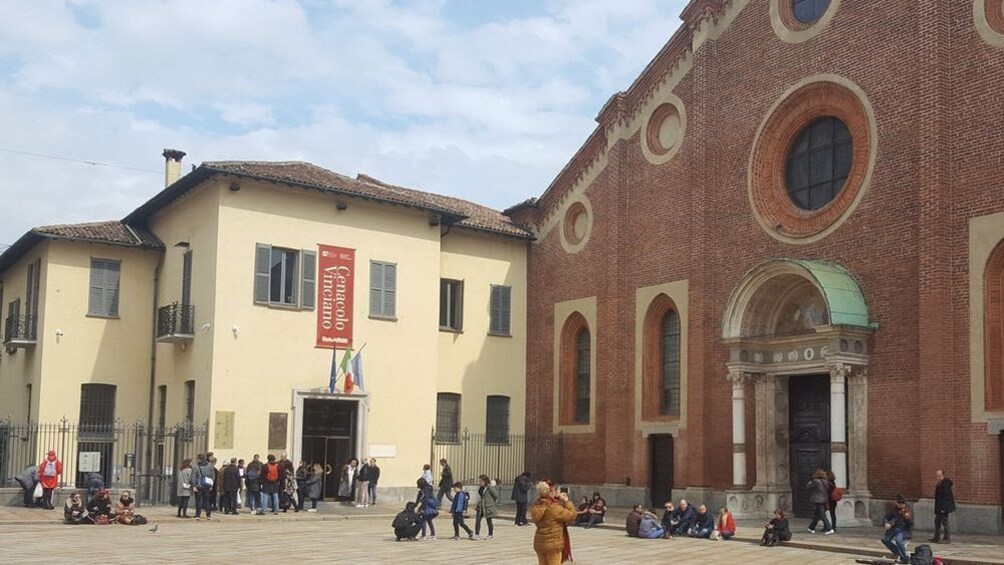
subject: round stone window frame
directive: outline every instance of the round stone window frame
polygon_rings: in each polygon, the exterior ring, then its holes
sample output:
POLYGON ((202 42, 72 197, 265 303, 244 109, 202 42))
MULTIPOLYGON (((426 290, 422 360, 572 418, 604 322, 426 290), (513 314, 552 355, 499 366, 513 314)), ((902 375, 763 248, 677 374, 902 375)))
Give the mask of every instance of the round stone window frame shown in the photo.
POLYGON ((669 162, 678 152, 685 138, 687 120, 685 106, 680 98, 672 94, 662 96, 652 104, 640 132, 642 152, 646 160, 653 165, 659 165, 669 162), (679 119, 679 127, 675 142, 671 147, 664 147, 659 140, 659 131, 664 121, 674 115, 679 119))
POLYGON ((973 6, 974 22, 979 35, 989 44, 993 46, 1004 48, 1004 0, 973 0, 973 6))
POLYGON ((864 92, 851 81, 835 75, 818 75, 804 79, 786 91, 770 110, 758 130, 751 153, 748 172, 748 198, 756 220, 766 232, 777 240, 793 244, 808 244, 822 239, 837 229, 854 211, 869 188, 877 154, 877 132, 873 109, 864 92), (851 134, 854 148, 851 168, 844 186, 831 202, 818 210, 808 211, 798 208, 791 200, 786 188, 786 165, 791 146, 802 130, 817 119, 829 116, 838 118, 846 124, 851 134))
POLYGON ((593 223, 593 212, 588 199, 582 196, 570 202, 564 213, 559 232, 562 246, 567 253, 577 253, 585 247, 591 235, 593 223), (580 236, 575 233, 575 224, 583 214, 585 218, 584 233, 580 236))
POLYGON ((830 4, 825 13, 816 21, 809 23, 801 22, 795 17, 792 0, 770 0, 769 12, 772 26, 777 36, 783 41, 790 43, 802 43, 821 33, 829 24, 835 16, 840 6, 841 0, 831 0, 830 4))

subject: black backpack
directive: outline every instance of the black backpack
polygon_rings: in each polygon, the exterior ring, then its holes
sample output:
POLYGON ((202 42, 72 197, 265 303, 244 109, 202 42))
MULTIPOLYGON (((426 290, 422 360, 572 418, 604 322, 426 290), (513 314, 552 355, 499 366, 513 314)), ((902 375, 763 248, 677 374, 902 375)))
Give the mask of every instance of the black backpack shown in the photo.
POLYGON ((916 548, 912 553, 910 559, 911 565, 933 565, 933 553, 931 548, 928 544, 924 544, 916 547, 916 548))

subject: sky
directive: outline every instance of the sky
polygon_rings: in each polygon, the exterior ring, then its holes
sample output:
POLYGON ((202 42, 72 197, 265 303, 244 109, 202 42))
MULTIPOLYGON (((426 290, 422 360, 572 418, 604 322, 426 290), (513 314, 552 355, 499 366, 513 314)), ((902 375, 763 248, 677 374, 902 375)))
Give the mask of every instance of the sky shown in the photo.
POLYGON ((163 188, 163 148, 186 150, 183 169, 211 160, 304 160, 350 176, 363 172, 388 182, 467 199, 500 209, 542 193, 595 127, 595 115, 614 92, 625 90, 676 30, 685 0, 274 0, 65 0, 6 0, 0 3, 0 250, 33 226, 119 219, 163 188))

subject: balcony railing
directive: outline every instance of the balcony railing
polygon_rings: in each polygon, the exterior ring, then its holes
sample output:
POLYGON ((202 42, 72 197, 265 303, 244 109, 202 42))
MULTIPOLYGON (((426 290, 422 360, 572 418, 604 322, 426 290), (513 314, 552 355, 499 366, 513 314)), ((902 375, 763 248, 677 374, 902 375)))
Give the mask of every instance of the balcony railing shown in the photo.
POLYGON ((5 319, 3 339, 3 345, 10 347, 24 347, 35 346, 37 339, 37 319, 33 316, 10 316, 5 319))
POLYGON ((169 305, 163 306, 158 309, 157 330, 157 340, 163 342, 174 343, 194 340, 194 306, 174 303, 169 305))

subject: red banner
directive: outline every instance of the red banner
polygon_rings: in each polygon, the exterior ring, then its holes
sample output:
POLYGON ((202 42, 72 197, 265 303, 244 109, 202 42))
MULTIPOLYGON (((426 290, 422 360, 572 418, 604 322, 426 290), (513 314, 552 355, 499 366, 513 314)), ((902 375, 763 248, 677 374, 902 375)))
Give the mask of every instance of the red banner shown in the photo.
POLYGON ((315 347, 345 349, 352 345, 352 327, 354 276, 354 256, 356 250, 319 244, 317 290, 317 335, 315 347))

